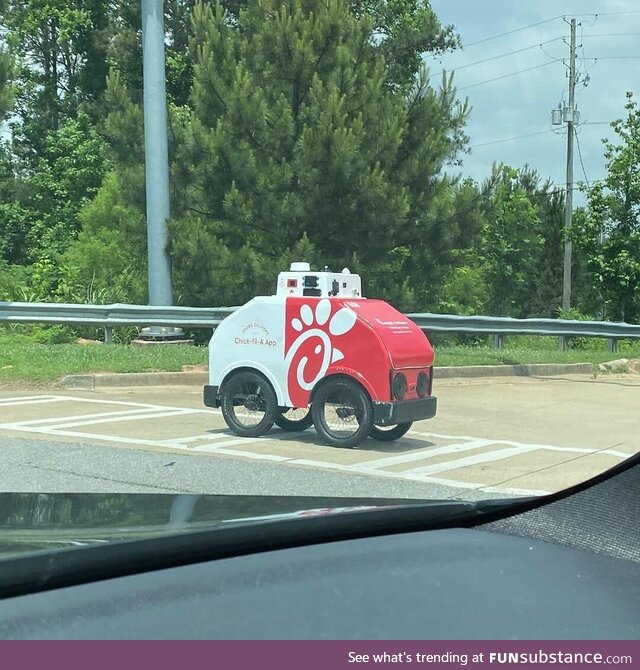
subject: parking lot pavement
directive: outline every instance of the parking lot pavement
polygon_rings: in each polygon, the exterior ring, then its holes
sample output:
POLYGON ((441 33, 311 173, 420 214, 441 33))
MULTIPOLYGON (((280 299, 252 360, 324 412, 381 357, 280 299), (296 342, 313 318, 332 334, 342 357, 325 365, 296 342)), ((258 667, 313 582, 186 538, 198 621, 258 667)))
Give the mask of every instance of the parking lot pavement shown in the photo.
POLYGON ((78 448, 79 444, 134 450, 140 453, 163 452, 299 468, 447 488, 459 492, 507 495, 538 495, 566 488, 606 470, 640 450, 640 378, 628 376, 589 377, 575 376, 560 378, 514 378, 440 381, 436 389, 439 405, 437 418, 416 423, 408 434, 392 444, 368 440, 356 449, 341 449, 320 445, 313 427, 304 433, 288 433, 276 428, 262 438, 243 438, 231 434, 218 411, 203 407, 200 387, 131 388, 76 392, 64 391, 0 392, 0 436, 51 440, 78 448))

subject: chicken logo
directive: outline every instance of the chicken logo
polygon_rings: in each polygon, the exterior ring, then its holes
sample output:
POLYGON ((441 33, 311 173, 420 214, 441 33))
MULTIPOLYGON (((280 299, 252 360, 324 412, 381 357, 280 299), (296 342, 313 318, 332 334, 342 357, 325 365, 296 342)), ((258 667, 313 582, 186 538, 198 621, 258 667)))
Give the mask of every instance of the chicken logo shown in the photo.
POLYGON ((349 332, 356 323, 356 314, 348 308, 341 307, 332 313, 332 302, 326 298, 310 304, 290 299, 288 303, 293 307, 287 310, 286 334, 287 346, 285 364, 287 375, 288 395, 294 405, 306 406, 309 393, 318 381, 324 377, 332 364, 344 358, 344 354, 334 342, 336 338, 349 332))

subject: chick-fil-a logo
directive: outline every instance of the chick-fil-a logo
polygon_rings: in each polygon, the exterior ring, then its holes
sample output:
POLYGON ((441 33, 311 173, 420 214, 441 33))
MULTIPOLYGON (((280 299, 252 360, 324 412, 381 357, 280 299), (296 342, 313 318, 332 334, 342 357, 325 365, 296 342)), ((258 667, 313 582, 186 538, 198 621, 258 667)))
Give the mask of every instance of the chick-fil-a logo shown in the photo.
POLYGON ((344 358, 344 354, 335 343, 333 339, 347 333, 355 326, 357 317, 351 309, 341 307, 332 313, 333 303, 328 299, 323 299, 309 303, 305 303, 291 298, 287 301, 286 320, 286 333, 287 348, 285 360, 288 394, 293 404, 306 405, 309 393, 318 381, 323 378, 332 364, 344 358))

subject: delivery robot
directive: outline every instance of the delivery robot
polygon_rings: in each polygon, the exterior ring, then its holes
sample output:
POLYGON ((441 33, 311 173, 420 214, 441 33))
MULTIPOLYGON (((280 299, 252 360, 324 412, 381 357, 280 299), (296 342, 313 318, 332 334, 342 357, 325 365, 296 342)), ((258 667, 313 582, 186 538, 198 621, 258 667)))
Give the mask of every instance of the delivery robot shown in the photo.
POLYGON ((276 295, 256 297, 232 313, 216 328, 209 344, 209 384, 204 387, 204 405, 220 409, 229 428, 239 436, 258 437, 270 430, 274 423, 286 431, 303 431, 313 424, 323 444, 339 447, 355 447, 368 437, 385 441, 395 440, 406 433, 414 421, 431 418, 436 414, 436 399, 432 394, 434 352, 425 334, 409 319, 386 302, 361 297, 361 277, 345 269, 340 273, 328 271, 312 272, 307 263, 293 263, 288 272, 279 273, 276 295))

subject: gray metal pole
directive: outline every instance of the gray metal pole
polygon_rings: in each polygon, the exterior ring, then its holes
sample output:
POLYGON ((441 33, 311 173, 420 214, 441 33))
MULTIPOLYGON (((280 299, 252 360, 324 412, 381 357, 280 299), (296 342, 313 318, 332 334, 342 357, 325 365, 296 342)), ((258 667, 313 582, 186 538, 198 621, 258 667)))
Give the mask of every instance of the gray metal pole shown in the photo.
POLYGON ((149 305, 172 305, 171 263, 168 248, 167 220, 170 215, 168 151, 168 134, 165 71, 163 0, 142 0, 143 89, 144 99, 145 163, 148 257, 148 279, 149 305))
MULTIPOLYGON (((576 19, 571 19, 571 28, 570 64, 569 83, 569 103, 570 115, 567 127, 568 134, 567 143, 566 189, 565 208, 565 233, 569 233, 572 223, 573 177, 573 151, 574 129, 573 115, 575 111, 575 86, 576 78, 575 67, 576 45, 576 19)), ((568 310, 571 304, 571 278, 572 244, 568 236, 565 241, 564 258, 563 287, 562 308, 568 310)))

